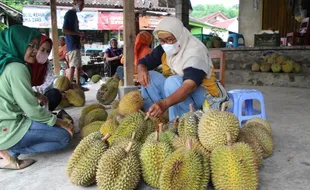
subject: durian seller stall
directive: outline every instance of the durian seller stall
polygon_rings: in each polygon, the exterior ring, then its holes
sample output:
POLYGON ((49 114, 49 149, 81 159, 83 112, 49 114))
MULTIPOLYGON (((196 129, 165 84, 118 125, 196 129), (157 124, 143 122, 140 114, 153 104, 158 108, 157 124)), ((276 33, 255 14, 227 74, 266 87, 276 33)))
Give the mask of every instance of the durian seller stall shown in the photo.
MULTIPOLYGON (((230 48, 226 48, 216 49, 221 51, 225 54, 226 69, 225 73, 226 83, 231 84, 267 86, 310 88, 310 60, 309 56, 310 52, 310 26, 309 22, 310 10, 310 1, 300 0, 264 0, 256 1, 240 0, 239 11, 239 32, 244 38, 245 46, 230 48)), ((215 49, 208 49, 212 52, 215 49)))

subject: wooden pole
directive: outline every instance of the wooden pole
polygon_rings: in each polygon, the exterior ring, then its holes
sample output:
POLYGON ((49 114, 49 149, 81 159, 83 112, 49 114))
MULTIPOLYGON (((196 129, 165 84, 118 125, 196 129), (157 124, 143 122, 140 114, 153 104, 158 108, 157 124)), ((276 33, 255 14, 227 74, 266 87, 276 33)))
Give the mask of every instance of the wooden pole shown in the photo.
POLYGON ((176 17, 183 22, 183 24, 186 28, 190 30, 189 25, 189 1, 187 0, 176 0, 175 3, 176 3, 175 5, 176 17))
POLYGON ((124 86, 129 86, 133 85, 134 65, 134 46, 136 34, 135 31, 136 24, 135 26, 135 14, 134 10, 135 8, 134 4, 135 0, 125 0, 127 1, 123 1, 124 16, 124 54, 125 58, 124 71, 124 86))
POLYGON ((57 18, 56 1, 57 0, 50 0, 51 16, 51 21, 52 35, 52 39, 54 43, 53 48, 53 57, 54 73, 57 77, 59 74, 60 69, 59 58, 59 48, 57 44, 58 44, 58 35, 57 18))

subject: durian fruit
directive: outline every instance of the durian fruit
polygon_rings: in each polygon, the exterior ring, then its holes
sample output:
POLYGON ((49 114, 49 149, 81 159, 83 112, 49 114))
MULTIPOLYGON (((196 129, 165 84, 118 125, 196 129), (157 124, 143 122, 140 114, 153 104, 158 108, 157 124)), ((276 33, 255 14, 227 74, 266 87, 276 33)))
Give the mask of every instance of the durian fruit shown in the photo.
POLYGON ((209 167, 208 160, 198 153, 191 148, 191 142, 189 141, 187 148, 176 151, 171 154, 165 159, 160 178, 160 190, 178 190, 182 189, 191 190, 198 190, 205 189, 209 181, 209 167))
POLYGON ((184 115, 180 118, 178 128, 178 132, 179 136, 190 136, 196 138, 198 137, 198 125, 199 121, 195 114, 194 113, 194 108, 193 104, 190 104, 190 112, 183 114, 184 115))
POLYGON ((170 145, 164 142, 160 142, 159 139, 159 135, 157 131, 155 133, 155 138, 151 141, 144 143, 141 150, 140 156, 142 171, 142 175, 145 182, 149 185, 156 188, 160 187, 159 179, 160 181, 160 176, 163 166, 165 159, 172 153, 172 149, 170 145))
POLYGON ((54 85, 54 88, 58 89, 61 93, 66 91, 70 89, 71 84, 69 79, 65 76, 59 76, 56 81, 54 85))
POLYGON ((116 138, 122 137, 126 137, 130 138, 133 132, 135 132, 135 140, 138 140, 138 142, 143 135, 143 132, 145 128, 144 116, 141 112, 137 112, 129 115, 128 115, 122 119, 113 137, 112 138, 112 142, 113 142, 118 139, 116 138))
MULTIPOLYGON (((172 132, 167 130, 165 131, 163 131, 163 124, 160 124, 158 128, 159 134, 159 142, 164 142, 170 145, 171 146, 172 146, 172 142, 174 138, 177 135, 172 132)), ((147 138, 145 142, 150 142, 154 141, 155 136, 156 132, 154 132, 150 134, 147 138)))
POLYGON ((119 79, 116 77, 112 77, 114 78, 110 78, 106 83, 102 84, 99 90, 97 91, 96 98, 101 104, 107 105, 114 101, 117 95, 118 91, 118 87, 119 79))
POLYGON ((94 74, 91 78, 91 81, 94 83, 96 83, 100 81, 101 80, 101 76, 97 74, 95 76, 94 74))
POLYGON ((289 61, 285 61, 282 65, 282 68, 283 72, 288 73, 292 72, 293 70, 293 62, 291 60, 287 60, 289 61))
POLYGON ((254 134, 250 133, 250 132, 248 129, 247 131, 242 128, 241 128, 240 132, 239 130, 238 142, 242 142, 248 144, 253 150, 255 162, 258 168, 260 166, 263 159, 263 151, 262 147, 259 142, 257 138, 254 134))
POLYGON ((155 130, 155 122, 151 119, 147 117, 144 118, 145 122, 145 128, 142 136, 140 140, 140 142, 145 142, 149 135, 153 133, 155 130))
POLYGON ((69 102, 73 105, 77 107, 80 107, 84 105, 85 103, 85 95, 81 94, 85 92, 82 92, 78 89, 70 89, 66 91, 66 96, 69 102))
POLYGON ((138 156, 130 151, 133 143, 129 143, 128 147, 125 149, 118 146, 111 148, 104 153, 99 162, 98 167, 96 178, 97 184, 100 190, 134 190, 138 184, 140 180, 141 170, 140 165, 140 161, 138 156))
POLYGON ((238 118, 233 114, 229 112, 223 112, 215 110, 209 109, 204 114, 200 120, 198 129, 198 133, 199 139, 201 143, 208 151, 212 151, 215 148, 219 146, 224 145, 227 143, 226 132, 227 132, 231 133, 233 142, 236 142, 239 133, 239 129, 240 127, 238 118))
POLYGON ((108 114, 105 109, 104 109, 99 108, 95 109, 91 111, 85 115, 84 126, 89 124, 95 121, 106 121, 108 114))
POLYGON ((254 156, 252 148, 248 144, 242 143, 237 143, 233 144, 233 142, 229 133, 227 134, 228 138, 228 145, 223 145, 218 147, 212 151, 210 163, 211 163, 212 182, 216 190, 217 189, 234 190, 238 189, 247 190, 254 190, 258 189, 258 169, 256 165, 254 156))
POLYGON ((125 137, 121 137, 114 141, 111 145, 111 147, 115 147, 116 146, 120 147, 124 149, 128 146, 129 143, 132 143, 131 152, 137 155, 138 157, 140 154, 141 149, 142 145, 143 144, 138 141, 134 140, 135 138, 135 132, 133 133, 131 138, 125 137))
POLYGON ((299 73, 301 70, 301 66, 297 63, 293 62, 293 72, 295 73, 299 73))
POLYGON ((112 109, 117 109, 119 105, 119 100, 115 100, 112 105, 112 109))
POLYGON ((60 108, 66 108, 71 106, 71 105, 67 98, 66 97, 62 97, 62 99, 59 105, 60 108))
POLYGON ((181 136, 177 137, 175 137, 172 142, 173 150, 177 151, 181 149, 184 149, 187 145, 187 143, 190 139, 192 142, 192 148, 193 150, 207 158, 209 158, 211 153, 204 148, 198 139, 192 137, 186 136, 179 137, 181 136))
POLYGON ((118 109, 119 114, 124 115, 126 115, 137 112, 138 111, 141 109, 144 103, 144 101, 141 95, 141 92, 139 91, 133 91, 131 92, 130 92, 121 98, 118 109))
POLYGON ((164 127, 164 129, 172 132, 176 134, 177 134, 178 130, 177 132, 179 123, 179 118, 178 115, 175 119, 167 123, 164 127))
POLYGON ((273 151, 273 141, 272 136, 268 131, 265 126, 251 123, 246 123, 241 129, 247 133, 250 133, 254 135, 257 139, 258 143, 261 145, 263 152, 263 158, 266 158, 272 155, 273 151))
POLYGON ((261 63, 260 70, 263 72, 269 72, 271 68, 271 64, 267 63, 263 63, 262 65, 261 63))
POLYGON ((280 57, 279 55, 276 59, 276 63, 280 64, 280 65, 284 63, 287 59, 285 56, 281 55, 280 57))
POLYGON ((95 109, 101 108, 99 109, 104 109, 106 108, 102 105, 97 103, 93 104, 87 106, 82 109, 81 114, 81 115, 85 115, 91 111, 95 109))
MULTIPOLYGON (((109 120, 106 120, 100 128, 100 131, 102 135, 111 134, 113 136, 115 133, 118 126, 118 123, 116 121, 112 119, 107 119, 109 120)), ((109 138, 108 140, 110 144, 112 142, 109 140, 113 138, 109 138)))
POLYGON ((91 134, 82 140, 78 145, 71 156, 66 169, 67 175, 70 179, 71 182, 75 185, 84 186, 88 186, 94 183, 96 178, 97 167, 99 160, 103 154, 108 148, 108 144, 105 140, 110 136, 108 135, 104 137, 98 132, 91 134))
POLYGON ((119 124, 122 118, 125 118, 119 114, 117 109, 113 109, 113 110, 109 112, 107 119, 108 121, 108 119, 112 119, 118 122, 119 124))
POLYGON ((253 63, 251 68, 253 72, 259 72, 260 71, 260 67, 259 63, 255 62, 256 63, 253 63))
POLYGON ((259 118, 255 117, 257 118, 253 118, 246 121, 246 124, 256 125, 260 125, 264 127, 272 137, 272 127, 269 122, 263 119, 259 118))
POLYGON ((280 64, 279 63, 275 63, 271 65, 271 69, 273 73, 279 73, 280 72, 282 68, 280 64))
POLYGON ((90 134, 94 132, 99 132, 101 127, 104 123, 104 121, 97 121, 93 122, 89 124, 82 128, 80 132, 81 138, 85 138, 86 137, 90 134))

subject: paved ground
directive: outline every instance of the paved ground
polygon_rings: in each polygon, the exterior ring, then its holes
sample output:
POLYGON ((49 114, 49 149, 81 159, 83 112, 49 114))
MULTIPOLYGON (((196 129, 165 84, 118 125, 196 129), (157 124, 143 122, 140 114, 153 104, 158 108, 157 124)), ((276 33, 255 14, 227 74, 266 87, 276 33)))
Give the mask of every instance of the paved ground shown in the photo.
MULTIPOLYGON (((274 154, 263 162, 259 172, 260 190, 306 190, 310 189, 310 117, 309 111, 310 105, 309 96, 310 98, 310 89, 285 88, 267 87, 255 87, 263 92, 265 99, 268 119, 272 125, 273 129, 274 147, 274 154)), ((78 141, 78 137, 75 137, 72 143, 66 150, 50 153, 34 155, 25 155, 24 158, 33 158, 37 160, 36 164, 22 171, 0 171, 0 189, 3 190, 61 190, 98 189, 95 186, 87 188, 76 187, 71 184, 65 174, 65 167, 68 160, 78 141)), ((91 91, 87 92, 87 105, 96 102, 95 95, 98 85, 91 87, 91 91)), ((77 120, 79 116, 80 109, 76 108, 71 108, 66 110, 77 120)), ((153 189, 141 183, 138 189, 149 190, 153 189)), ((238 88, 254 88, 245 86, 228 86, 227 89, 238 88)))

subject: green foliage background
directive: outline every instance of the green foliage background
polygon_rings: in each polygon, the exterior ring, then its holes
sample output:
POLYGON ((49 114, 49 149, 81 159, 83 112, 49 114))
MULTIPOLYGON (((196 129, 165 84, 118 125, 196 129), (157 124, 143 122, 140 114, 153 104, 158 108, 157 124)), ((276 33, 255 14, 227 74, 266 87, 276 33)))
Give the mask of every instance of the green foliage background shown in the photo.
POLYGON ((216 4, 214 5, 198 5, 193 7, 194 11, 193 9, 192 15, 193 17, 200 18, 207 15, 220 11, 226 16, 229 18, 233 18, 238 17, 239 11, 239 5, 234 5, 236 6, 230 7, 228 8, 221 4, 216 5, 216 4))

